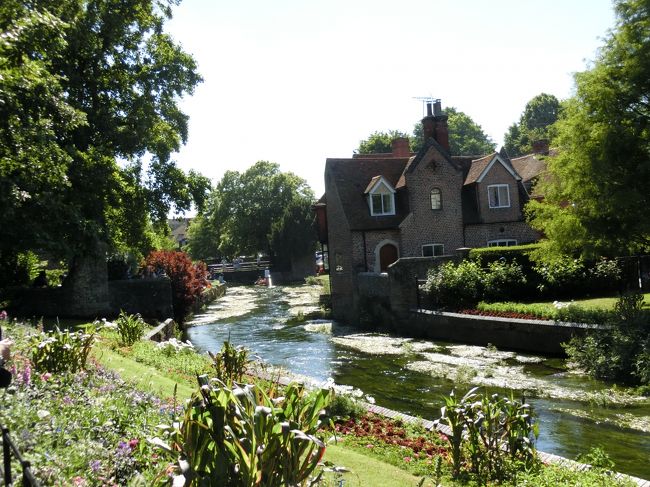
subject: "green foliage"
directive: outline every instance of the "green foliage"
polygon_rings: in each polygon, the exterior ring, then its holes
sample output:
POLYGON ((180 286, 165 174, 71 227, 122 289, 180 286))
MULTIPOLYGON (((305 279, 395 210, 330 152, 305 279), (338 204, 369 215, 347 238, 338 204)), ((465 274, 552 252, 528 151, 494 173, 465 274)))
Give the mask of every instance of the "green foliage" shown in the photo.
POLYGON ((614 3, 617 19, 616 26, 609 35, 590 69, 575 75, 575 96, 566 102, 558 122, 555 143, 559 149, 559 155, 548 160, 549 177, 543 186, 544 201, 534 203, 529 210, 530 221, 535 228, 542 229, 553 247, 565 253, 576 252, 588 257, 641 252, 650 249, 650 215, 647 210, 647 197, 650 180, 650 166, 648 162, 648 149, 650 142, 650 112, 647 105, 650 74, 650 4, 641 0, 618 0, 614 3))
POLYGON ((309 208, 314 199, 313 192, 303 179, 290 172, 281 172, 278 164, 266 161, 259 161, 242 173, 235 171, 227 171, 212 192, 202 217, 189 228, 189 245, 192 255, 213 257, 224 256, 230 259, 236 256, 261 253, 272 256, 280 264, 286 265, 291 256, 303 256, 313 251, 316 235, 312 228, 313 214, 309 208))
POLYGON ((436 304, 440 306, 461 308, 475 305, 480 300, 484 290, 485 272, 478 263, 469 260, 465 260, 457 264, 450 262, 446 262, 436 268, 429 270, 427 281, 423 286, 424 290, 430 295, 436 304))
POLYGON ((360 418, 362 416, 366 413, 366 409, 355 398, 348 394, 336 394, 333 398, 328 407, 328 414, 331 418, 352 419, 360 418))
POLYGON ((565 345, 565 349, 571 360, 594 377, 634 385, 650 385, 650 320, 647 314, 641 308, 644 296, 638 294, 622 295, 617 303, 612 317, 607 322, 608 328, 588 333, 581 337, 573 337, 569 343, 565 345))
POLYGON ((174 339, 168 341, 157 343, 143 340, 135 343, 132 347, 130 351, 131 356, 138 362, 145 364, 158 371, 162 371, 168 376, 176 380, 181 380, 185 381, 189 384, 193 384, 197 376, 211 372, 211 361, 207 356, 197 353, 192 346, 174 339))
POLYGON ((136 248, 143 253, 149 250, 148 230, 152 221, 162 225, 171 209, 182 211, 189 209, 193 200, 200 206, 210 183, 197 173, 186 175, 171 162, 170 155, 185 141, 187 134, 187 116, 178 109, 178 101, 184 94, 191 93, 200 80, 195 61, 164 33, 164 24, 170 17, 175 0, 154 1, 150 0, 56 0, 29 2, 6 0, 0 9, 0 223, 4 231, 0 243, 0 255, 11 255, 28 250, 45 250, 62 259, 95 251, 99 242, 105 242, 114 248, 136 248))
POLYGON ((375 131, 366 139, 360 141, 359 146, 356 151, 359 154, 392 153, 392 141, 398 138, 408 138, 409 136, 402 132, 394 130, 387 132, 383 132, 375 131))
POLYGON ((483 298, 490 300, 498 300, 513 294, 513 290, 522 289, 527 284, 527 280, 520 265, 497 261, 489 263, 485 274, 483 298))
POLYGON ((152 252, 146 258, 145 265, 151 269, 164 271, 171 281, 174 318, 177 323, 182 323, 185 318, 207 284, 208 273, 207 268, 203 262, 192 263, 185 252, 160 250, 152 252))
POLYGON ((560 103, 555 96, 544 93, 536 96, 528 102, 518 122, 510 126, 504 137, 504 144, 506 151, 510 157, 518 157, 532 152, 532 145, 535 141, 542 140, 548 140, 552 137, 551 128, 558 118, 560 113, 560 103))
POLYGON ((445 405, 441 409, 441 417, 439 421, 449 426, 453 433, 448 439, 452 448, 453 476, 459 476, 463 467, 481 479, 507 479, 513 471, 523 466, 527 469, 537 466, 537 458, 533 440, 538 436, 538 424, 533 422, 533 411, 529 405, 497 394, 489 395, 477 394, 475 387, 460 399, 456 398, 454 391, 448 396, 444 397, 445 405))
POLYGON ((133 345, 134 343, 142 338, 145 332, 146 324, 139 314, 131 315, 121 311, 119 316, 115 321, 120 338, 122 343, 127 346, 133 345))
MULTIPOLYGON (((12 328, 11 335, 14 342, 13 365, 16 369, 11 394, 3 394, 0 412, 0 422, 9 429, 23 456, 31 462, 32 469, 41 485, 149 485, 160 469, 160 458, 154 447, 146 440, 158 434, 156 425, 168 422, 174 412, 173 404, 138 390, 115 374, 90 364, 86 369, 68 373, 32 373, 27 357, 30 349, 26 335, 31 331, 18 324, 12 328)), ((21 470, 16 461, 11 470, 18 474, 21 470)), ((19 476, 13 479, 16 485, 22 484, 19 476)))
POLYGON ((332 391, 322 390, 308 396, 301 385, 290 384, 279 398, 272 399, 257 385, 234 386, 230 388, 216 381, 209 381, 205 375, 199 378, 200 390, 188 405, 180 428, 169 428, 171 449, 181 452, 176 472, 192 485, 229 486, 242 486, 263 485, 268 486, 305 485, 324 454, 325 444, 316 435, 321 424, 322 413, 331 399, 332 391))
POLYGON ((39 258, 32 252, 28 251, 24 252, 4 254, 0 253, 0 289, 10 286, 26 286, 30 285, 39 272, 39 258))
MULTIPOLYGON (((496 144, 484 133, 480 125, 476 124, 473 119, 463 112, 458 110, 454 107, 448 107, 443 111, 448 117, 448 130, 450 149, 450 155, 482 155, 494 152, 496 144)), ((424 144, 424 137, 422 125, 419 122, 414 128, 411 140, 411 150, 415 152, 419 151, 424 144)))
POLYGON ((459 263, 447 262, 429 271, 427 281, 422 288, 427 292, 438 306, 459 309, 465 307, 472 307, 483 299, 501 299, 510 295, 513 290, 526 284, 526 278, 523 273, 520 265, 497 261, 491 262, 487 268, 482 268, 478 262, 471 260, 464 260, 459 263))
POLYGON ((590 465, 595 468, 600 469, 609 470, 613 470, 616 464, 611 460, 609 456, 606 452, 602 447, 591 447, 588 453, 579 455, 576 459, 579 462, 585 463, 590 465))
POLYGON ((216 378, 231 387, 236 382, 240 382, 246 372, 247 368, 252 362, 249 356, 250 351, 244 347, 235 347, 229 341, 225 341, 220 351, 216 354, 208 352, 213 362, 214 373, 216 374, 216 378))
POLYGON ((40 333, 31 337, 29 344, 31 361, 35 371, 46 373, 76 372, 86 368, 87 359, 96 337, 95 331, 92 327, 85 331, 72 332, 68 330, 62 331, 58 329, 45 333, 40 333))
POLYGON ((480 262, 484 265, 488 263, 502 258, 509 262, 516 262, 520 264, 527 264, 530 260, 529 255, 541 246, 538 243, 532 244, 504 247, 496 246, 492 247, 472 248, 469 252, 469 258, 480 262))

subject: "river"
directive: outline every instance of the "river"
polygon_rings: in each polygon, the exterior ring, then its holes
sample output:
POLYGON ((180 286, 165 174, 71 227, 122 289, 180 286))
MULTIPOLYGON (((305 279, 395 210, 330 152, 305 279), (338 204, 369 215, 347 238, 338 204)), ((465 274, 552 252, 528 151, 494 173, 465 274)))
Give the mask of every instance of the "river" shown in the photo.
POLYGON ((317 309, 319 286, 302 285, 267 288, 250 286, 229 287, 225 296, 211 304, 204 313, 195 316, 187 331, 187 337, 199 351, 218 351, 225 340, 248 348, 265 362, 320 383, 333 379, 336 383, 350 386, 373 398, 379 405, 428 419, 436 419, 440 416, 441 396, 455 388, 459 395, 476 386, 524 398, 535 408, 540 424, 537 449, 574 459, 594 446, 602 446, 615 463, 616 470, 650 480, 650 400, 626 396, 620 392, 612 392, 601 383, 568 371, 563 360, 481 347, 396 337, 378 333, 366 333, 331 321, 319 320, 295 324, 286 323, 291 317, 317 309))

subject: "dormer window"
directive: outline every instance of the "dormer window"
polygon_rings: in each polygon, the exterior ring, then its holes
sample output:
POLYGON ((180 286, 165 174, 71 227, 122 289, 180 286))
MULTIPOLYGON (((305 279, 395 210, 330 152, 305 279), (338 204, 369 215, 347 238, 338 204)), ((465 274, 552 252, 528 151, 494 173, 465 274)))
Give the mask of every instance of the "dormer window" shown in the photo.
POLYGON ((487 186, 489 205, 490 208, 501 208, 510 207, 509 189, 509 185, 505 184, 499 184, 495 185, 491 185, 487 186))
POLYGON ((376 216, 395 215, 395 204, 394 197, 395 191, 392 186, 381 176, 376 176, 371 181, 366 190, 368 196, 371 215, 376 216))

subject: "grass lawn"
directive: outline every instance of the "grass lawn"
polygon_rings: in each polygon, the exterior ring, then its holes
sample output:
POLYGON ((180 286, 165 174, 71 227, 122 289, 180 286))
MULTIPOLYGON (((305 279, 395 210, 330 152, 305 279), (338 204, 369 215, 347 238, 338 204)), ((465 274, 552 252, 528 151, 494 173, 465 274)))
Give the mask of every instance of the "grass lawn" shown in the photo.
MULTIPOLYGON (((330 462, 339 467, 344 467, 351 471, 341 474, 328 473, 323 477, 329 481, 331 479, 344 480, 345 487, 370 486, 395 487, 418 486, 421 479, 393 466, 339 445, 328 445, 323 461, 330 462)), ((433 481, 428 481, 421 485, 428 486, 434 486, 433 481)))
POLYGON ((139 389, 156 395, 161 398, 169 398, 174 396, 174 388, 177 387, 177 396, 180 400, 189 399, 196 390, 196 386, 187 383, 183 381, 177 381, 159 372, 155 369, 151 367, 126 357, 97 343, 93 349, 92 354, 102 366, 118 372, 123 379, 133 382, 139 389))

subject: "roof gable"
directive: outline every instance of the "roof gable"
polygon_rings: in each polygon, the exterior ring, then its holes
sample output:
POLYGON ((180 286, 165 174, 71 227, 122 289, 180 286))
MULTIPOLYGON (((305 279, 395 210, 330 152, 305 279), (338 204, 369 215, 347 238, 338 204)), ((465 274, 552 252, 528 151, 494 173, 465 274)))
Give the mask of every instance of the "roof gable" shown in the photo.
POLYGON ((502 156, 495 152, 495 153, 473 161, 467 174, 464 185, 468 185, 474 183, 480 183, 494 166, 496 164, 502 165, 511 176, 517 181, 521 181, 521 178, 510 164, 504 160, 502 156))
POLYGON ((391 193, 395 193, 395 189, 392 184, 390 184, 383 176, 379 175, 373 177, 370 181, 363 194, 373 193, 378 190, 381 185, 385 186, 391 193))

